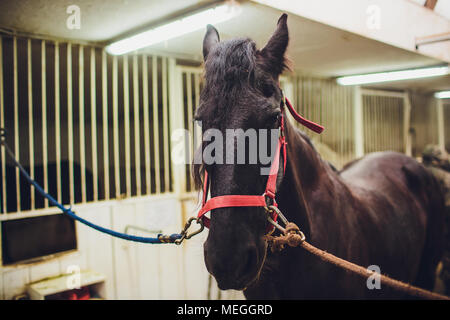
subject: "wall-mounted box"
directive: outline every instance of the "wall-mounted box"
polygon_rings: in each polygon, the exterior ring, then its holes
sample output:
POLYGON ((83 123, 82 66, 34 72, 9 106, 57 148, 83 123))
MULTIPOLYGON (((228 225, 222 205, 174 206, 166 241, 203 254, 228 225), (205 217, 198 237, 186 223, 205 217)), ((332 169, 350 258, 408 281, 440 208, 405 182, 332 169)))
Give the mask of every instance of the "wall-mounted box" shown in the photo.
POLYGON ((70 285, 78 280, 73 277, 79 277, 79 287, 88 290, 90 299, 100 299, 105 298, 104 287, 106 276, 94 271, 87 270, 79 273, 71 274, 66 274, 38 281, 27 285, 27 292, 31 300, 65 299, 71 292, 77 292, 70 285))

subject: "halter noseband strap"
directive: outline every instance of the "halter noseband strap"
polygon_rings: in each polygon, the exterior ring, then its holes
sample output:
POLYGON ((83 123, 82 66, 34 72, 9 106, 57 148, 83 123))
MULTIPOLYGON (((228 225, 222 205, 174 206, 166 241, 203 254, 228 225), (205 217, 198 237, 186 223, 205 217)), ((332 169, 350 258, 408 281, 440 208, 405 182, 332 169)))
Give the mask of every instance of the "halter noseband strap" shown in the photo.
MULTIPOLYGON (((207 200, 207 196, 209 188, 209 181, 207 172, 205 170, 202 203, 202 207, 198 213, 197 219, 201 219, 204 225, 209 228, 210 224, 210 219, 205 214, 214 209, 228 207, 264 207, 269 213, 273 221, 277 221, 277 214, 275 210, 268 209, 268 205, 278 207, 275 200, 276 192, 276 185, 279 167, 280 152, 283 152, 283 173, 285 173, 287 157, 286 148, 286 144, 284 132, 284 119, 282 115, 281 119, 280 132, 276 152, 270 170, 265 191, 262 195, 224 195, 215 197, 207 200)), ((287 98, 284 98, 284 102, 281 106, 282 110, 285 104, 296 121, 313 131, 320 134, 324 129, 324 127, 304 118, 296 112, 287 98)), ((268 232, 273 231, 273 226, 270 225, 268 232)))

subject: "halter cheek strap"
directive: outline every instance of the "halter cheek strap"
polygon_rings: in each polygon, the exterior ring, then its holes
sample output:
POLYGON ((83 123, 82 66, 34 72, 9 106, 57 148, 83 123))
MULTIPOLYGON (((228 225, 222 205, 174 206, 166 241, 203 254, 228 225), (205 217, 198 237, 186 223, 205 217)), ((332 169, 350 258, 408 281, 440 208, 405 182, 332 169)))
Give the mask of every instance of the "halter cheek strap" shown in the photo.
MULTIPOLYGON (((202 202, 202 207, 198 213, 197 219, 201 219, 204 225, 209 228, 210 224, 210 219, 205 214, 214 209, 229 207, 265 207, 271 216, 272 220, 276 222, 278 216, 275 210, 268 210, 269 205, 277 207, 275 199, 276 193, 276 185, 279 167, 280 154, 283 153, 283 174, 285 173, 287 160, 287 156, 286 147, 287 143, 285 140, 284 129, 284 119, 282 115, 281 119, 280 132, 276 152, 270 170, 265 190, 262 195, 225 195, 214 197, 208 200, 207 199, 209 188, 209 180, 207 172, 205 170, 204 180, 202 202)), ((304 118, 296 112, 287 98, 284 98, 284 103, 287 107, 294 119, 303 125, 319 134, 324 130, 324 127, 304 118)), ((269 225, 267 232, 271 232, 274 227, 269 225)))

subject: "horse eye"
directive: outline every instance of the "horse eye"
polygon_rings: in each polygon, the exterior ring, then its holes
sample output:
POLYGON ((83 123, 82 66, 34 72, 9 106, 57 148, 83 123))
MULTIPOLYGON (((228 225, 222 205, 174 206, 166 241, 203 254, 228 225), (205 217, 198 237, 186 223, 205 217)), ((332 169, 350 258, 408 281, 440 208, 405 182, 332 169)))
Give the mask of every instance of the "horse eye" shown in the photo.
POLYGON ((280 121, 282 115, 281 112, 279 112, 272 114, 270 117, 270 123, 273 124, 278 124, 280 121))
POLYGON ((272 85, 268 84, 262 84, 261 89, 262 92, 265 97, 271 97, 274 93, 274 87, 272 85))

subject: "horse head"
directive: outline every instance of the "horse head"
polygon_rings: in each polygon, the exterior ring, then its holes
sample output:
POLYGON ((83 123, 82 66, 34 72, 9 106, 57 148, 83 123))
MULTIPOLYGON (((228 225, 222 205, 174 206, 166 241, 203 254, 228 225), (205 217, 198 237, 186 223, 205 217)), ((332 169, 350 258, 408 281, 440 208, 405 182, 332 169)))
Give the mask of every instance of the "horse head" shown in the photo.
MULTIPOLYGON (((203 42, 204 74, 205 81, 195 119, 201 121, 204 140, 199 152, 207 152, 208 144, 205 139, 211 132, 221 134, 224 139, 214 142, 223 147, 221 156, 215 149, 215 161, 194 165, 194 180, 198 186, 202 184, 202 179, 206 170, 209 178, 211 197, 226 195, 262 195, 266 186, 268 175, 263 173, 268 163, 262 163, 258 156, 255 162, 255 143, 260 147, 266 143, 273 142, 271 133, 279 128, 281 123, 283 97, 278 78, 286 67, 285 53, 288 43, 287 15, 283 14, 279 20, 275 31, 263 49, 259 50, 251 39, 241 38, 220 42, 218 31, 209 25, 203 42), (237 150, 243 146, 228 138, 236 134, 237 130, 248 134, 248 143, 244 145, 245 150, 237 150), (243 152, 246 161, 242 163, 235 159, 239 152, 243 152), (253 131, 258 141, 250 139, 253 131)), ((267 228, 267 213, 263 207, 232 207, 212 209, 209 235, 204 245, 205 262, 208 270, 215 278, 221 289, 243 289, 257 279, 265 260, 267 245, 264 238, 267 228)), ((281 182, 283 172, 281 160, 277 183, 281 182)))

